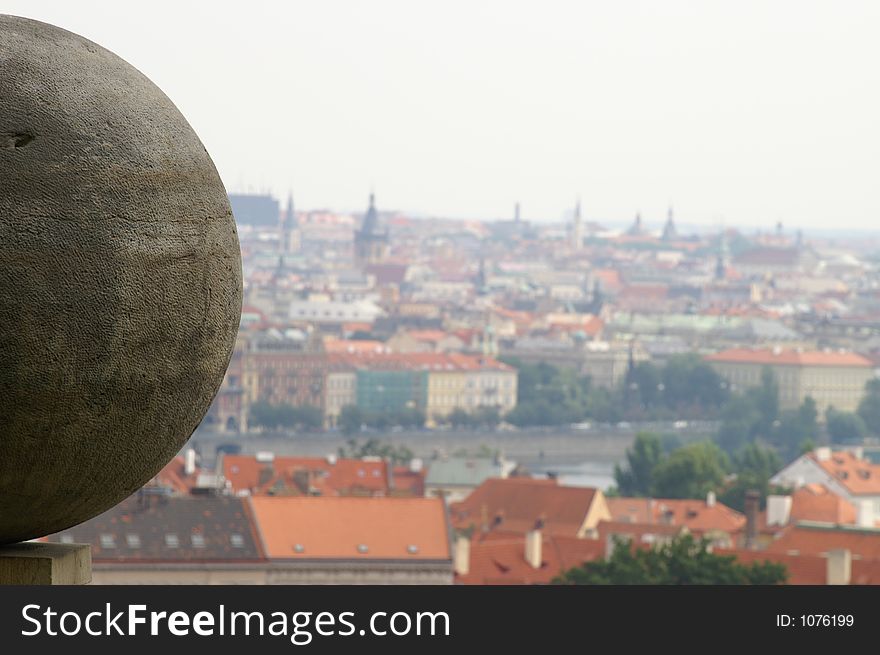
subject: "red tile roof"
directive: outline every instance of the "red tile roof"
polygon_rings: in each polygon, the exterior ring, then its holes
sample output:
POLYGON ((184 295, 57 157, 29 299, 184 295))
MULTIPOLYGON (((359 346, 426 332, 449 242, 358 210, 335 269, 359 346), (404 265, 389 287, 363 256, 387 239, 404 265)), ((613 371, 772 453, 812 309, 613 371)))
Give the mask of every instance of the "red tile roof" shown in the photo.
POLYGON ((766 365, 812 366, 851 367, 866 368, 872 367, 871 361, 860 355, 852 352, 820 351, 801 351, 794 349, 753 349, 740 348, 726 350, 704 357, 708 362, 743 363, 766 365))
POLYGON ((675 499, 613 498, 606 499, 613 521, 654 524, 667 524, 687 527, 690 532, 699 533, 717 530, 732 533, 742 529, 746 521, 744 515, 717 501, 710 507, 705 500, 675 499))
POLYGON ((185 471, 185 457, 178 455, 171 460, 146 486, 159 486, 168 488, 179 494, 189 494, 196 485, 200 470, 197 468, 193 474, 187 475, 185 471))
POLYGON ((325 352, 332 354, 343 353, 378 353, 387 352, 387 346, 382 342, 377 340, 339 339, 331 337, 324 337, 323 344, 325 352))
POLYGON ((488 522, 491 529, 500 532, 524 534, 535 528, 537 522, 542 522, 544 531, 551 535, 576 536, 599 492, 591 488, 558 486, 555 481, 524 478, 490 478, 470 493, 466 499, 450 506, 451 518, 454 526, 462 529, 472 525, 481 530, 484 517, 488 522))
POLYGON ((532 567, 525 559, 525 536, 507 536, 471 544, 469 570, 465 575, 456 574, 455 581, 460 584, 477 585, 502 585, 547 584, 564 571, 604 557, 604 545, 598 540, 544 535, 542 541, 542 562, 539 568, 532 567))
POLYGON ((851 526, 836 526, 829 524, 812 524, 802 522, 784 529, 778 538, 767 545, 766 552, 808 555, 823 555, 834 549, 849 549, 852 554, 866 560, 880 560, 880 529, 862 528, 851 526))
POLYGON ((600 521, 597 526, 598 538, 603 544, 607 544, 610 537, 619 536, 625 537, 635 544, 642 545, 647 545, 661 537, 674 537, 687 531, 684 526, 671 524, 649 523, 634 523, 626 521, 600 521))
POLYGON ((231 484, 234 492, 245 492, 262 495, 268 494, 287 495, 307 494, 332 496, 347 495, 385 495, 389 493, 387 464, 384 460, 372 461, 342 458, 292 457, 276 457, 270 462, 258 462, 254 455, 223 455, 222 473, 231 484))
POLYGON ((448 560, 450 556, 447 519, 443 500, 438 498, 282 497, 251 497, 249 501, 267 557, 280 559, 419 560, 448 560))
POLYGON ((361 368, 381 370, 396 370, 457 371, 514 371, 514 368, 491 357, 480 355, 469 355, 458 353, 384 353, 342 353, 338 354, 352 365, 361 368))
POLYGON ((830 490, 822 484, 812 483, 800 487, 791 494, 792 502, 790 517, 790 522, 794 523, 801 520, 848 524, 854 524, 858 516, 855 507, 848 501, 830 490))
POLYGON ((827 558, 813 555, 792 555, 774 552, 733 549, 713 549, 714 553, 720 555, 734 555, 740 563, 746 565, 768 561, 783 564, 788 572, 787 584, 796 585, 824 585, 827 581, 827 558))
POLYGON ((424 496, 425 490, 426 469, 414 471, 408 466, 393 466, 393 480, 394 486, 391 493, 395 493, 406 494, 418 497, 424 496))
POLYGON ((880 466, 868 460, 859 458, 849 451, 835 451, 828 460, 820 461, 815 452, 811 452, 808 456, 854 495, 875 495, 880 494, 880 466))
MULTIPOLYGON (((827 557, 819 555, 794 555, 774 552, 760 551, 730 550, 715 549, 716 554, 733 554, 743 564, 766 561, 776 562, 785 565, 789 574, 787 584, 798 585, 827 585, 827 557)), ((857 559, 853 559, 851 563, 851 585, 880 585, 880 561, 857 559)))

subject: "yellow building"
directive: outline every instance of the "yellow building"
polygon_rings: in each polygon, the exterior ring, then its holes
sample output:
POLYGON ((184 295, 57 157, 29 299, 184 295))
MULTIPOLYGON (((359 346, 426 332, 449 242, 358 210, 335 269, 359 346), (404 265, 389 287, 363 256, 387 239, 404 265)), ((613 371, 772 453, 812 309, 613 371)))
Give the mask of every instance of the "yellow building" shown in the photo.
POLYGON ((807 351, 799 349, 729 349, 704 358, 732 385, 734 390, 760 385, 763 368, 768 367, 773 373, 779 388, 780 409, 795 409, 807 398, 812 396, 822 417, 829 407, 842 411, 855 411, 864 394, 866 383, 875 376, 872 362, 856 353, 844 351, 807 351))
POLYGON ((502 415, 515 407, 517 395, 517 370, 490 357, 475 355, 445 354, 436 356, 429 362, 425 362, 428 373, 426 416, 429 424, 435 424, 443 420, 457 408, 470 413, 482 407, 496 407, 502 415))

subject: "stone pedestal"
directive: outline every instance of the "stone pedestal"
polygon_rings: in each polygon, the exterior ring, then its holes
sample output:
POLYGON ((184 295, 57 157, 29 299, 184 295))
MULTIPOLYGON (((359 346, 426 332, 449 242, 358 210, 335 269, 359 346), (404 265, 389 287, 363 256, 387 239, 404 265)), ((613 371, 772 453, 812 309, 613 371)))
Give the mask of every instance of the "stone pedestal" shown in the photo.
POLYGON ((88 584, 91 580, 91 552, 89 544, 67 544, 32 542, 24 542, 15 544, 0 546, 0 585, 77 585, 88 584))

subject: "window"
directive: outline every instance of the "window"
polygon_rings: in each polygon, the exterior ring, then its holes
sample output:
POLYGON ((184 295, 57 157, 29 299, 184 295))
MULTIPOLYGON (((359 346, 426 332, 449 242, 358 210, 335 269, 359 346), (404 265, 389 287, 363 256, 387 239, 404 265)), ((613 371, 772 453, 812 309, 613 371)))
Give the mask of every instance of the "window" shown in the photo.
POLYGON ((230 534, 230 543, 233 548, 244 548, 244 539, 242 535, 237 533, 230 534))
POLYGON ((126 542, 128 547, 134 549, 141 547, 141 541, 139 535, 131 533, 126 535, 126 542))
POLYGON ((407 546, 407 552, 410 554, 417 554, 419 551, 418 546, 411 544, 407 546))
POLYGON ((358 553, 365 554, 369 552, 367 545, 363 544, 358 544, 357 549, 358 553))
POLYGON ((165 534, 165 541, 166 547, 171 548, 179 548, 179 539, 177 535, 173 533, 165 534))
POLYGON ((100 534, 100 542, 101 548, 107 549, 111 549, 116 547, 114 535, 110 534, 100 534))
POLYGON ((74 539, 73 535, 69 533, 65 533, 60 536, 60 543, 68 544, 73 543, 74 543, 74 539))
POLYGON ((298 543, 294 545, 294 552, 301 554, 305 551, 304 545, 298 543))
POLYGON ((191 541, 193 548, 202 549, 206 546, 205 536, 199 533, 193 533, 191 536, 191 541))

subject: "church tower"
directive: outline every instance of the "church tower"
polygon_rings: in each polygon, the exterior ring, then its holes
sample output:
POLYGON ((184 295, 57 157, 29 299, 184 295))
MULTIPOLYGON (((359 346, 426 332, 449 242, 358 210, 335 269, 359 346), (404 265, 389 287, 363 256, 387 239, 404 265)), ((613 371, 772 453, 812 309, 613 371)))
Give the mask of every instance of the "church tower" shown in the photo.
POLYGON ((643 231, 642 218, 640 213, 641 212, 637 213, 634 221, 632 225, 629 229, 626 234, 629 236, 639 236, 643 235, 643 231))
POLYGON ((674 241, 678 238, 678 235, 674 220, 673 209, 670 204, 667 215, 667 220, 664 227, 662 235, 662 240, 667 242, 674 241))
POLYGON ((301 246, 301 234, 298 222, 296 218, 293 196, 291 191, 288 199, 287 208, 281 221, 280 240, 280 248, 283 253, 294 253, 299 251, 301 246))
POLYGON ((571 246, 573 250, 578 251, 583 248, 583 226, 581 212, 581 206, 580 199, 578 199, 575 208, 571 233, 571 246))
POLYGON ((354 240, 356 261, 361 265, 380 263, 386 259, 390 248, 389 235, 387 231, 380 228, 378 214, 375 204, 375 195, 371 193, 369 199, 369 207, 364 216, 360 229, 356 231, 354 240))

